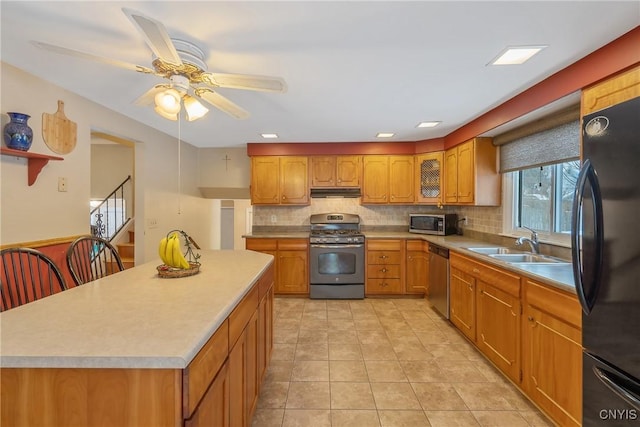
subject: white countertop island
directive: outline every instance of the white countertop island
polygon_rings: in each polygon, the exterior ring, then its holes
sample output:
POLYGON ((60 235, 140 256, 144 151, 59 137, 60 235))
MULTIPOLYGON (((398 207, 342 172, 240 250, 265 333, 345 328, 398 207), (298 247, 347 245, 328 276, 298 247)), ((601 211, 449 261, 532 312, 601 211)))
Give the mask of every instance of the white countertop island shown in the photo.
POLYGON ((184 369, 273 261, 272 256, 250 251, 223 251, 201 251, 201 268, 199 273, 193 276, 178 278, 159 278, 156 268, 161 262, 153 261, 119 273, 7 311, 0 314, 0 366, 4 368, 149 368, 184 369))

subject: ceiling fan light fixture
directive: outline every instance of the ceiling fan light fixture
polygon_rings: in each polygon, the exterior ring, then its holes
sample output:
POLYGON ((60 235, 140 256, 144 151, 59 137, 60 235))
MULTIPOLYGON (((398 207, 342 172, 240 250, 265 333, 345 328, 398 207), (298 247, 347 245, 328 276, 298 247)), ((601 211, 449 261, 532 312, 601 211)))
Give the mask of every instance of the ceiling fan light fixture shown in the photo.
POLYGON ((181 107, 180 103, 181 99, 180 95, 178 91, 172 88, 163 91, 158 93, 154 98, 156 106, 156 112, 158 108, 169 114, 176 114, 180 111, 181 107))
POLYGON ((154 109, 156 113, 165 118, 170 120, 175 121, 179 118, 178 117, 177 113, 170 113, 165 111, 161 108, 157 106, 154 109))
POLYGON ((191 96, 185 94, 184 99, 184 105, 186 112, 188 121, 193 121, 198 119, 202 117, 207 114, 209 110, 201 103, 197 100, 191 96))

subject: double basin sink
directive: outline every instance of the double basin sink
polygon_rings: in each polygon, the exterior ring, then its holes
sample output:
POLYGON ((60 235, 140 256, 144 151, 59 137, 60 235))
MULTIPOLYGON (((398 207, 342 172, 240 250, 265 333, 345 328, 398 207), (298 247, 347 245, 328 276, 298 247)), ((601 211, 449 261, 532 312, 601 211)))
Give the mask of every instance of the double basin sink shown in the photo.
POLYGON ((566 261, 562 259, 550 256, 519 251, 504 247, 471 247, 466 249, 476 253, 488 256, 496 260, 506 262, 513 266, 526 271, 573 285, 573 274, 571 262, 566 261))

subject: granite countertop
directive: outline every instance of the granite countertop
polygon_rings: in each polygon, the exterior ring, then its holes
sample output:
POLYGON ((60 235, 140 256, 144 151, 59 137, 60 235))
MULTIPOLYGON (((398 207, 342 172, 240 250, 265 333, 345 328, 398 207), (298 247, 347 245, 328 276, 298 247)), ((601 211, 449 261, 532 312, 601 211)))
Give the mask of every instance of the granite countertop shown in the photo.
MULTIPOLYGON (((575 294, 575 286, 571 266, 571 261, 567 260, 568 265, 560 269, 549 270, 534 266, 527 269, 475 252, 465 249, 471 247, 494 247, 498 245, 484 241, 456 235, 444 236, 438 236, 393 230, 370 230, 362 229, 366 239, 410 239, 423 240, 437 244, 484 263, 491 264, 522 276, 526 276, 562 290, 575 294)), ((249 234, 242 237, 267 238, 309 238, 309 232, 296 231, 292 232, 270 230, 249 234)))
POLYGON ((156 267, 162 262, 156 260, 22 306, 0 313, 1 344, 0 367, 115 368, 161 368, 184 369, 273 261, 273 256, 251 251, 200 251, 201 272, 193 276, 178 278, 158 278, 156 267))

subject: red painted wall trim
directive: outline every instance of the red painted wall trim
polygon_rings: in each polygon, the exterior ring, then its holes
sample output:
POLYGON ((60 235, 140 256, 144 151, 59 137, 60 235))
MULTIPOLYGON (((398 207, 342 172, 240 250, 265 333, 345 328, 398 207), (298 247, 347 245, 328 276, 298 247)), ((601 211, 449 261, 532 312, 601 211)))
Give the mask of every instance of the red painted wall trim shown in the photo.
POLYGON ((481 134, 570 94, 640 63, 640 26, 639 26, 610 43, 528 89, 513 98, 458 129, 445 137, 445 148, 449 148, 481 134))
POLYGON ((444 137, 430 140, 407 142, 384 143, 378 142, 308 143, 247 143, 247 152, 248 156, 265 155, 300 155, 373 154, 410 154, 444 150, 452 147, 544 106, 565 96, 592 85, 615 74, 622 72, 640 63, 640 25, 615 40, 528 89, 444 137))
POLYGON ((268 155, 300 155, 304 156, 317 155, 334 155, 338 154, 343 155, 378 154, 415 154, 415 142, 344 142, 342 143, 277 143, 273 144, 267 143, 247 143, 247 153, 249 156, 268 155))

